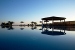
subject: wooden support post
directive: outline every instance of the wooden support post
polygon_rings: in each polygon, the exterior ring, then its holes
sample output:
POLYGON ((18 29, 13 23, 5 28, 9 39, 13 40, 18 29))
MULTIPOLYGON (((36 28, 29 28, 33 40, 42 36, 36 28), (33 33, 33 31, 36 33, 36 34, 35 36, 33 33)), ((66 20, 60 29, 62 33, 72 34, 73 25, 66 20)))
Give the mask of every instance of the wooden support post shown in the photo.
POLYGON ((46 29, 47 27, 47 19, 46 21, 46 29))
POLYGON ((65 18, 64 20, 64 27, 65 25, 65 18))
POLYGON ((52 25, 53 27, 54 20, 52 18, 52 25))
POLYGON ((47 25, 47 21, 46 19, 46 23, 47 25))
POLYGON ((60 21, 61 23, 61 20, 60 21))
POLYGON ((43 30, 43 19, 42 21, 42 32, 43 30))
POLYGON ((42 21, 42 28, 43 26, 43 19, 42 21))
POLYGON ((64 28, 64 32, 65 34, 65 30, 64 28))
POLYGON ((61 25, 61 19, 60 21, 60 27, 61 25))

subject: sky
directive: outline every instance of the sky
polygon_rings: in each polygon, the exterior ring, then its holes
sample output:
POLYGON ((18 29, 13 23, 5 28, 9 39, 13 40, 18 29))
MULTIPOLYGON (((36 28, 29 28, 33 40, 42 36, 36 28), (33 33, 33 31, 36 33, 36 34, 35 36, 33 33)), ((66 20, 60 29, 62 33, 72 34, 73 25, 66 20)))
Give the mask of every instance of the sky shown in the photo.
POLYGON ((0 23, 3 22, 12 21, 16 23, 16 24, 20 24, 20 21, 23 21, 27 24, 31 22, 31 21, 35 21, 35 22, 39 23, 40 20, 41 22, 41 18, 53 16, 61 17, 65 17, 66 19, 66 21, 70 21, 75 20, 75 0, 0 0, 0 23))

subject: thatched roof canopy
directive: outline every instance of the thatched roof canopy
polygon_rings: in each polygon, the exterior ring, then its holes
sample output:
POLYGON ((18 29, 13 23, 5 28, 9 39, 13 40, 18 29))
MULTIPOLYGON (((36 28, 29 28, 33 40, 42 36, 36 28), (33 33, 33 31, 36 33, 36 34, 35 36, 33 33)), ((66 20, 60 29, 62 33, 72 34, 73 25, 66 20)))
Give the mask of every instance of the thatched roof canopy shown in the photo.
POLYGON ((61 17, 57 17, 54 16, 50 17, 42 18, 42 20, 65 20, 67 18, 61 17))

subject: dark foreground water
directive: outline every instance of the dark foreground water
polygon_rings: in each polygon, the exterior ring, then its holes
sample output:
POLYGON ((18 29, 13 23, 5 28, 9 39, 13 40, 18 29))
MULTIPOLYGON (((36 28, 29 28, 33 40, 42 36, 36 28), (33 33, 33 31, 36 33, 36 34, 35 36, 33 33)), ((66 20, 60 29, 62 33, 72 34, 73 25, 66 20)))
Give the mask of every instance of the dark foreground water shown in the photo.
POLYGON ((27 26, 23 27, 15 26, 14 27, 10 29, 11 28, 1 28, 0 26, 0 50, 75 50, 75 30, 74 32, 75 28, 67 28, 67 30, 63 31, 65 30, 61 30, 61 32, 59 29, 55 29, 53 30, 55 31, 51 31, 54 29, 51 29, 45 30, 47 29, 41 30, 41 27, 36 27, 38 28, 34 27, 36 28, 29 27, 25 27, 27 26))

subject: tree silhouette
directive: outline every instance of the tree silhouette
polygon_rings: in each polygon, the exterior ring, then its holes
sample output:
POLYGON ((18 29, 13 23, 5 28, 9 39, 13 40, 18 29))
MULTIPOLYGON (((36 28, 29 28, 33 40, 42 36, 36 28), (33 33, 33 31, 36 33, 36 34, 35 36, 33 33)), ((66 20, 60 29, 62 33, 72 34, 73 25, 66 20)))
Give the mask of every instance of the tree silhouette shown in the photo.
POLYGON ((34 22, 32 21, 31 23, 33 27, 34 22))
POLYGON ((7 23, 3 22, 2 21, 1 26, 3 26, 7 23))
POLYGON ((1 26, 13 26, 11 25, 15 22, 8 21, 8 23, 3 22, 2 21, 1 26))
POLYGON ((25 23, 22 21, 20 22, 22 26, 22 23, 25 23))
POLYGON ((41 25, 42 25, 42 23, 44 22, 40 21, 41 25))
POLYGON ((34 21, 35 27, 37 25, 36 21, 35 23, 34 21))
POLYGON ((39 22, 42 23, 42 21, 39 22))
POLYGON ((13 26, 11 25, 15 22, 8 21, 9 26, 13 26))

